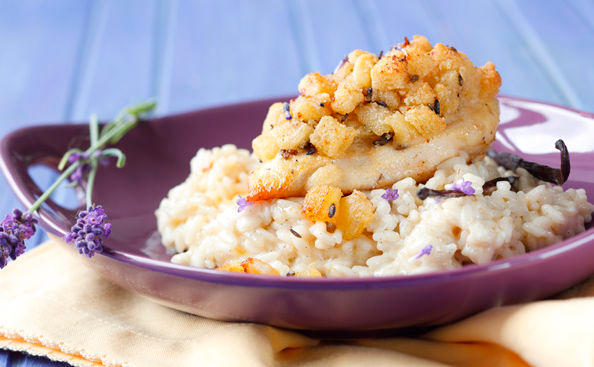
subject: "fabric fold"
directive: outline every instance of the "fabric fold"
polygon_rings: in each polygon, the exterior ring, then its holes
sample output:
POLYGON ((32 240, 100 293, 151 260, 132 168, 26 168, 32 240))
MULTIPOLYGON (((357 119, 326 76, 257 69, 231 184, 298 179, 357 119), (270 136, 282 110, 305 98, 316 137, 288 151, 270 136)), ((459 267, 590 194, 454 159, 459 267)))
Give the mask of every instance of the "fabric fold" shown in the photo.
POLYGON ((51 240, 22 256, 0 272, 0 348, 31 353, 79 366, 186 366, 194 365, 291 366, 344 366, 370 364, 377 366, 439 366, 446 365, 469 366, 525 366, 530 364, 541 366, 585 366, 594 364, 594 279, 568 291, 565 296, 574 298, 542 301, 521 305, 492 309, 462 321, 436 330, 417 338, 319 340, 294 332, 256 324, 224 322, 202 318, 161 306, 143 297, 107 282, 60 246, 56 240, 51 240))

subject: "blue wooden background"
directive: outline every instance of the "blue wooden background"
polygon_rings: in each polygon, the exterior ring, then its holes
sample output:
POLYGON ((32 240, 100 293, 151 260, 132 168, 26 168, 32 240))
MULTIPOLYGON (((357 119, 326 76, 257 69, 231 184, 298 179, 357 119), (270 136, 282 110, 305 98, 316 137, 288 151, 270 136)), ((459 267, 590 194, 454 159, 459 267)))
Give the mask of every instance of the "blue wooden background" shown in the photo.
MULTIPOLYGON (((426 35, 430 41, 454 45, 478 65, 493 60, 503 79, 502 93, 561 104, 594 112, 594 0, 548 1, 539 0, 467 1, 395 1, 381 0, 349 1, 293 0, 289 1, 259 0, 226 1, 88 0, 5 0, 0 2, 0 136, 20 127, 38 123, 85 120, 93 111, 103 118, 113 117, 122 106, 153 97, 159 101, 158 115, 264 97, 294 93, 300 77, 311 71, 331 72, 342 57, 354 48, 377 52, 415 34, 426 35)), ((0 366, 61 366, 65 365, 23 354, 0 351, 0 366)), ((1 178, 0 215, 19 205, 1 178)), ((53 177, 51 173, 39 171, 35 175, 42 185, 47 185, 53 177)), ((41 232, 29 244, 30 248, 43 241, 44 236, 41 232)))

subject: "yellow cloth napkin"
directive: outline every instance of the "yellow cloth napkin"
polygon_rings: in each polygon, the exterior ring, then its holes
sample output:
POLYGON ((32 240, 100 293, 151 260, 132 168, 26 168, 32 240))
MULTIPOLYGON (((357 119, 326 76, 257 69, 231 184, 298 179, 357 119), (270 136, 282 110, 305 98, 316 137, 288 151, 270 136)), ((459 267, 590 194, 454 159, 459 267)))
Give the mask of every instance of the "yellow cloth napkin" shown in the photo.
POLYGON ((205 319, 163 307, 105 281, 71 255, 54 240, 46 243, 26 254, 0 271, 0 348, 23 351, 80 366, 243 366, 440 366, 447 365, 470 366, 594 366, 594 278, 566 292, 565 296, 574 298, 550 300, 490 310, 455 324, 435 330, 419 338, 399 338, 322 341, 306 337, 298 333, 255 324, 223 322, 205 319))

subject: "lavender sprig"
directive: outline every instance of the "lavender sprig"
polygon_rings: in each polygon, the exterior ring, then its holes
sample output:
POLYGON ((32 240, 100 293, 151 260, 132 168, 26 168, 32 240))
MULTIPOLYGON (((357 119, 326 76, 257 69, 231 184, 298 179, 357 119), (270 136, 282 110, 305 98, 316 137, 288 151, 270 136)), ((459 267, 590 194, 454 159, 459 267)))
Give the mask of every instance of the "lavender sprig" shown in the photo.
POLYGON ((33 215, 58 187, 66 180, 82 185, 86 179, 86 209, 78 213, 76 223, 65 237, 68 242, 73 242, 80 252, 90 257, 103 251, 103 241, 111 234, 111 224, 107 221, 108 217, 103 208, 92 203, 92 193, 99 162, 108 157, 117 157, 117 168, 123 167, 125 163, 125 155, 117 148, 104 148, 109 144, 115 144, 129 131, 136 126, 141 116, 149 112, 156 106, 156 102, 147 102, 124 110, 111 122, 105 125, 100 132, 97 117, 92 115, 89 124, 91 145, 84 151, 77 149, 72 149, 65 153, 57 167, 62 173, 46 191, 37 199, 25 213, 17 209, 0 222, 0 269, 7 265, 9 259, 14 260, 24 252, 26 248, 25 241, 33 236, 36 230, 37 219, 33 215))
POLYGON ((37 221, 30 212, 24 213, 18 209, 14 209, 12 214, 7 215, 0 223, 0 269, 7 265, 8 259, 14 260, 19 256, 24 253, 26 248, 25 241, 26 240, 33 236, 36 231, 35 225, 37 221))

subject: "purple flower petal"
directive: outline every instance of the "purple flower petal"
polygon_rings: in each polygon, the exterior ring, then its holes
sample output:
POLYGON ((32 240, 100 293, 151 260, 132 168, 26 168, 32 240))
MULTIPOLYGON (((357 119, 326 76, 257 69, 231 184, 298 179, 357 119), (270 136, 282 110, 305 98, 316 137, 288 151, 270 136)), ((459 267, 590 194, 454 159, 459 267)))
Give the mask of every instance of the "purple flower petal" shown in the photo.
POLYGON ((246 200, 246 198, 239 196, 238 200, 236 202, 238 206, 237 212, 239 213, 241 212, 247 207, 253 204, 254 202, 246 200))
POLYGON ((103 252, 103 245, 104 241, 111 233, 111 223, 107 222, 108 217, 104 209, 100 206, 93 205, 85 210, 79 212, 77 216, 77 222, 72 226, 71 230, 64 238, 67 243, 74 243, 80 254, 84 254, 88 257, 92 257, 95 253, 99 253, 103 252))
POLYGON ((75 152, 70 155, 67 160, 69 163, 73 163, 81 159, 81 153, 75 152))
POLYGON ((431 252, 433 247, 432 245, 427 245, 412 259, 416 260, 420 258, 425 255, 430 255, 431 252))
POLYGON ((75 170, 68 178, 70 182, 75 182, 82 185, 82 181, 85 175, 90 169, 90 165, 88 164, 83 164, 75 169, 75 170))
POLYGON ((389 202, 391 202, 395 200, 399 197, 398 190, 396 189, 388 188, 385 192, 381 197, 389 202))
POLYGON ((474 194, 475 192, 474 188, 472 187, 472 183, 463 179, 460 183, 456 183, 451 186, 450 190, 461 192, 469 196, 474 194))

